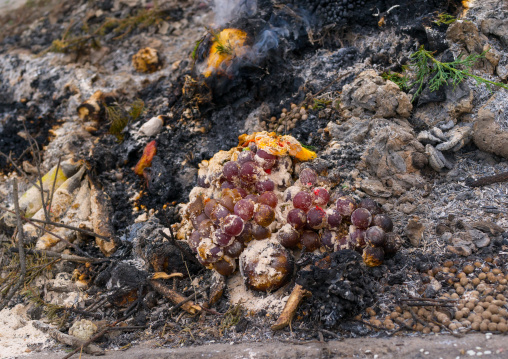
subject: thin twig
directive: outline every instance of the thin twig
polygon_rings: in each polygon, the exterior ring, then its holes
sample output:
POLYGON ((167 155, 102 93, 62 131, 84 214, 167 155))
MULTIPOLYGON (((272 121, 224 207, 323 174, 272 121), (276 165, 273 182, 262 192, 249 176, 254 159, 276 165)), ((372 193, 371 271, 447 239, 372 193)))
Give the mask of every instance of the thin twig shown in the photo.
MULTIPOLYGON (((49 222, 50 218, 44 197, 44 187, 42 178, 41 169, 40 165, 41 161, 40 151, 37 143, 33 137, 29 134, 27 129, 25 123, 23 122, 24 129, 30 144, 31 149, 32 147, 33 156, 35 163, 37 171, 38 178, 40 185, 39 191, 41 196, 42 206, 45 216, 46 220, 49 222)), ((55 172, 55 176, 57 175, 55 172)))
MULTIPOLYGON (((47 257, 60 259, 72 262, 83 263, 91 263, 96 264, 104 262, 108 262, 112 260, 108 258, 96 258, 82 257, 80 256, 61 253, 49 250, 24 249, 26 254, 37 255, 44 255, 47 257)), ((18 248, 10 248, 11 252, 17 253, 19 252, 18 248)))
MULTIPOLYGON (((194 294, 192 294, 168 310, 168 314, 170 314, 174 311, 180 308, 181 306, 190 301, 192 301, 194 294)), ((208 288, 204 287, 195 294, 199 294, 205 291, 208 288)))
POLYGON ((18 194, 18 185, 17 180, 15 177, 13 180, 13 191, 15 210, 16 210, 18 237, 18 246, 20 266, 20 273, 19 278, 16 285, 12 288, 10 290, 4 301, 0 306, 0 310, 3 309, 18 290, 23 284, 26 276, 26 261, 24 249, 24 235, 23 228, 21 220, 21 214, 19 205, 18 194))
POLYGON ((471 187, 476 187, 488 185, 499 182, 503 182, 508 181, 508 170, 507 172, 503 172, 495 175, 482 177, 476 180, 474 180, 471 178, 467 178, 465 184, 471 187))

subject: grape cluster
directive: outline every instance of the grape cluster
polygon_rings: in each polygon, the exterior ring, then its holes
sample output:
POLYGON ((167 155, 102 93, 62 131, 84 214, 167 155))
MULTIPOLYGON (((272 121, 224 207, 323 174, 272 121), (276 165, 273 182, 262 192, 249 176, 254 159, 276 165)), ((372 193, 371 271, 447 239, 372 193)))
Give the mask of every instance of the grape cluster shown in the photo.
POLYGON ((192 228, 187 235, 188 243, 203 265, 227 276, 235 272, 237 265, 236 259, 240 258, 240 267, 246 283, 251 288, 259 290, 274 290, 284 284, 292 271, 288 266, 292 263, 292 250, 332 252, 348 249, 352 249, 362 253, 364 262, 369 266, 381 265, 385 254, 393 254, 397 249, 396 236, 392 233, 393 225, 391 220, 372 199, 366 198, 358 202, 340 191, 330 192, 330 181, 309 167, 302 168, 296 181, 292 176, 296 164, 288 155, 276 156, 250 142, 247 147, 233 149, 226 154, 222 153, 210 161, 215 169, 205 173, 201 172, 196 194, 186 208, 186 217, 192 228), (266 251, 258 245, 251 255, 244 254, 257 242, 269 243, 270 250, 266 251), (259 279, 263 271, 273 273, 272 277, 263 279, 263 285, 259 279), (268 270, 259 266, 269 266, 268 270))
POLYGON ((302 9, 312 14, 315 18, 317 28, 327 25, 334 24, 341 27, 349 24, 353 18, 355 9, 361 9, 365 8, 366 1, 354 0, 292 0, 291 2, 294 7, 302 9))

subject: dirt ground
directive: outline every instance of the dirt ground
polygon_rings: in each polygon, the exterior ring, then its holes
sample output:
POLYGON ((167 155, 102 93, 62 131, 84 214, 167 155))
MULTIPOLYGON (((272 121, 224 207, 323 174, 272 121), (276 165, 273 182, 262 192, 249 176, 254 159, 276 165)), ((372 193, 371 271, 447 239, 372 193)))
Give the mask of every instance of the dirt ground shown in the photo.
MULTIPOLYGON (((351 338, 340 341, 318 342, 318 341, 295 343, 276 341, 265 343, 245 343, 237 345, 217 344, 196 347, 173 349, 162 349, 150 347, 145 344, 129 348, 127 352, 121 351, 110 351, 102 358, 113 359, 129 358, 148 359, 168 359, 177 358, 181 359, 202 358, 238 359, 245 358, 277 358, 281 359, 300 358, 441 358, 460 358, 472 356, 484 356, 488 358, 506 358, 508 348, 505 337, 501 335, 477 334, 471 334, 461 338, 445 335, 435 335, 420 337, 364 338, 351 338)), ((55 352, 32 353, 25 358, 61 359, 65 352, 55 352)), ((94 356, 83 354, 81 359, 92 358, 94 356)))

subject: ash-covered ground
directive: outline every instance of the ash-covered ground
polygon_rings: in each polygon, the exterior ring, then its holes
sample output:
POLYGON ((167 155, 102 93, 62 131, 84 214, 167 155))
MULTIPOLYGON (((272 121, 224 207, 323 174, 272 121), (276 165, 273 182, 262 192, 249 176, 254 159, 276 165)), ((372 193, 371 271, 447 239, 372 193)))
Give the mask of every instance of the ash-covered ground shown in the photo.
MULTIPOLYGON (((506 333, 508 218, 506 89, 486 85, 469 78, 457 86, 450 84, 432 92, 427 87, 413 100, 416 87, 398 87, 395 73, 410 74, 411 55, 423 46, 442 62, 490 50, 470 69, 475 76, 506 84, 508 76, 508 34, 504 25, 508 5, 493 1, 267 1, 109 1, 35 2, 2 15, 0 38, 0 136, 1 202, 13 208, 12 178, 18 177, 21 194, 36 180, 39 152, 41 173, 70 158, 85 160, 89 181, 107 195, 110 207, 108 216, 117 251, 108 259, 88 264, 29 254, 29 279, 0 315, 24 315, 9 335, 20 338, 16 330, 37 320, 48 320, 66 334, 75 321, 88 319, 99 329, 125 316, 133 331, 110 331, 97 340, 97 346, 108 349, 126 348, 137 343, 167 347, 207 345, 211 342, 324 341, 344 337, 450 333, 457 336, 473 332, 506 333), (297 265, 299 272, 277 297, 251 292, 243 305, 232 304, 233 291, 226 288, 222 297, 211 307, 194 316, 177 308, 150 284, 153 273, 183 272, 183 278, 164 279, 163 284, 202 305, 213 295, 204 289, 219 285, 215 274, 184 254, 190 255, 158 232, 182 220, 179 211, 198 182, 198 165, 220 151, 238 146, 238 135, 268 130, 292 136, 318 153, 312 165, 338 180, 334 188, 359 199, 373 197, 394 222, 394 232, 402 239, 402 248, 379 267, 367 268, 354 252, 333 255, 333 269, 297 265), (204 74, 214 36, 225 27, 244 30, 250 50, 208 77, 204 74), (128 115, 126 127, 117 134, 112 129, 113 115, 80 118, 76 109, 99 90, 113 97, 115 107, 127 114, 141 99, 144 108, 140 115, 128 115), (303 300, 289 328, 279 331, 270 330, 296 282, 315 294, 303 300), (159 61, 154 72, 137 72, 132 63, 133 56, 146 46, 157 50, 159 61), (149 170, 141 177, 133 171, 147 144, 154 140, 158 147, 149 170), (474 180, 495 175, 505 180, 473 187, 474 180), (141 127, 156 116, 163 116, 163 125, 156 129, 141 127), (439 21, 445 13, 459 19, 446 24, 439 21), (257 301, 267 303, 266 309, 248 305, 257 301), (415 297, 430 299, 412 306, 415 297)), ((12 252, 15 229, 1 224, 1 300, 5 297, 19 269, 17 255, 12 252)), ((75 242, 94 258, 104 258, 92 238, 75 242)), ((27 347, 10 348, 1 340, 0 347, 8 357, 18 355, 27 347)), ((316 253, 307 259, 306 265, 318 264, 326 255, 316 253)), ((43 347, 39 338, 28 350, 38 351, 43 347)))

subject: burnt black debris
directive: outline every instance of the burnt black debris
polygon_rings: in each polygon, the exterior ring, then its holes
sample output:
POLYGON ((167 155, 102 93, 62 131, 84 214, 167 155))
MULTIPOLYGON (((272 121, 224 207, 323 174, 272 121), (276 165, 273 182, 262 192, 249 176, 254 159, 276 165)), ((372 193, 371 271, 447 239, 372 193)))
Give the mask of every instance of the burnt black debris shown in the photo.
POLYGON ((327 327, 333 327, 345 318, 350 318, 356 315, 366 308, 374 303, 378 290, 376 282, 367 272, 376 270, 368 270, 363 263, 361 255, 351 250, 343 250, 329 254, 329 265, 326 269, 316 265, 311 266, 310 270, 302 270, 296 282, 312 293, 312 314, 327 327))

